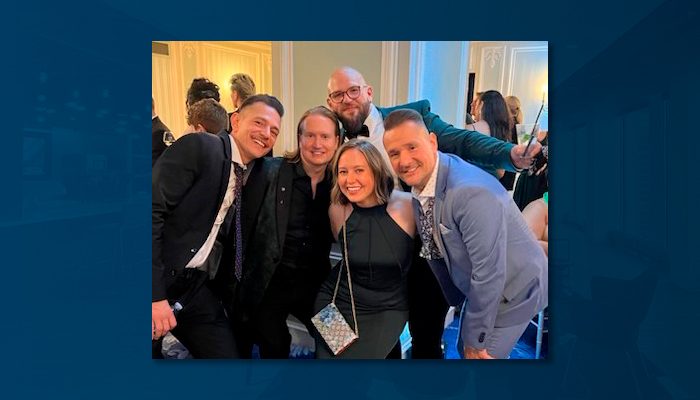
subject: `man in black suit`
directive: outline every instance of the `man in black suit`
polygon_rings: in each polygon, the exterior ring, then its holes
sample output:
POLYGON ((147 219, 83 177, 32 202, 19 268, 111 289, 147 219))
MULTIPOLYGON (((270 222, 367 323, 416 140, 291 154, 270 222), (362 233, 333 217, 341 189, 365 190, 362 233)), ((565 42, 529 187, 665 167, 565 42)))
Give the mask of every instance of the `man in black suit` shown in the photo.
POLYGON ((222 253, 234 245, 234 264, 223 264, 222 271, 234 270, 233 275, 239 280, 242 267, 242 253, 240 199, 247 166, 270 150, 276 141, 284 108, 275 97, 265 95, 251 96, 241 105, 240 112, 234 119, 234 137, 223 132, 218 135, 206 133, 187 134, 176 141, 160 158, 153 169, 152 194, 153 246, 152 317, 153 339, 159 339, 169 331, 184 344, 195 358, 233 358, 238 356, 230 324, 219 299, 212 291, 209 278, 216 274, 222 253), (230 227, 222 226, 225 221, 232 221, 230 227), (230 211, 234 218, 225 218, 230 211), (230 238, 222 237, 227 232, 230 238))
POLYGON ((261 358, 289 358, 291 338, 286 322, 289 315, 293 315, 310 328, 314 301, 320 287, 330 269, 329 256, 332 240, 328 211, 332 179, 328 167, 338 146, 340 131, 338 120, 331 110, 321 106, 312 108, 301 116, 297 130, 298 149, 280 158, 265 158, 257 162, 250 176, 254 184, 246 185, 243 196, 244 218, 244 240, 247 254, 254 255, 245 258, 243 278, 239 287, 231 293, 235 310, 229 314, 235 317, 237 343, 243 359, 251 357, 253 343, 258 345, 261 358))
POLYGON ((156 161, 167 147, 163 139, 164 137, 164 133, 170 130, 160 119, 157 115, 155 109, 155 103, 152 97, 152 166, 155 165, 156 161))

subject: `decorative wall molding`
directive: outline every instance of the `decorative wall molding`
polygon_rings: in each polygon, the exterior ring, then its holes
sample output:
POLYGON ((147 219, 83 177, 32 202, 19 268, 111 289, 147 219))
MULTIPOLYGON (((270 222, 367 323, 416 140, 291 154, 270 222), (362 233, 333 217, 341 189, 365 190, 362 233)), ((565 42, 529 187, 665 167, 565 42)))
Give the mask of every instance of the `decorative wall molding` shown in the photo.
POLYGON ((270 62, 272 43, 268 42, 208 42, 186 41, 164 41, 169 47, 169 56, 152 54, 152 88, 158 114, 178 138, 186 128, 185 118, 186 114, 185 99, 187 90, 193 78, 206 77, 219 85, 222 105, 229 111, 233 111, 228 80, 233 73, 242 72, 249 74, 255 80, 258 92, 270 92, 272 88, 270 62))
POLYGON ((510 95, 513 91, 513 84, 517 67, 518 56, 525 53, 533 53, 542 52, 546 54, 548 53, 548 46, 521 46, 511 48, 510 55, 510 60, 508 69, 509 71, 507 84, 502 93, 505 95, 510 95))
POLYGON ((193 58, 196 54, 195 46, 192 43, 188 43, 183 45, 183 51, 184 55, 188 58, 193 58))
POLYGON ((489 48, 484 48, 483 57, 484 61, 487 63, 489 68, 494 69, 498 62, 499 62, 503 59, 503 55, 505 48, 503 47, 491 47, 489 48))
MULTIPOLYGON (((493 41, 491 42, 471 42, 473 60, 472 65, 476 67, 472 72, 476 73, 475 91, 497 90, 504 96, 514 95, 519 97, 526 123, 532 123, 536 117, 542 102, 542 85, 547 84, 548 78, 548 43, 543 41, 493 41), (496 53, 500 53, 503 57, 495 56, 496 53)), ((542 114, 542 121, 548 121, 547 114, 542 114)))
POLYGON ((479 92, 490 89, 494 89, 493 87, 484 88, 484 76, 486 76, 486 71, 490 70, 491 74, 495 73, 499 75, 499 81, 495 89, 498 90, 503 93, 505 77, 505 66, 504 57, 506 46, 502 45, 503 46, 485 46, 481 48, 480 63, 479 63, 481 73, 476 75, 475 87, 477 92, 479 92))

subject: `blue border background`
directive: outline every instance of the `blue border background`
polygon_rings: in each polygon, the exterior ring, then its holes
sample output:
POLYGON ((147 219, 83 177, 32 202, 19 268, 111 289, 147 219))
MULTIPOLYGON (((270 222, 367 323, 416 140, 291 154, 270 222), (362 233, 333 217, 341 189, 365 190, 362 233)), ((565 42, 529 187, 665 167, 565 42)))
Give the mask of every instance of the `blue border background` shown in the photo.
POLYGON ((697 245, 697 177, 690 170, 695 158, 700 65, 696 40, 698 36, 698 2, 647 0, 624 4, 620 1, 598 0, 577 3, 504 1, 492 4, 446 1, 412 5, 400 1, 330 4, 325 2, 262 4, 269 16, 257 13, 261 3, 133 1, 101 0, 79 5, 26 1, 5 10, 3 73, 5 135, 0 164, 5 186, 0 197, 0 234, 3 252, 1 352, 6 366, 0 381, 7 398, 187 398, 219 396, 230 398, 501 398, 697 398, 697 359, 699 274, 693 245, 697 245), (150 90, 151 40, 550 40, 551 217, 550 302, 551 317, 549 359, 542 362, 285 362, 206 361, 162 362, 150 360, 148 298, 150 294, 150 178, 147 100, 150 90))

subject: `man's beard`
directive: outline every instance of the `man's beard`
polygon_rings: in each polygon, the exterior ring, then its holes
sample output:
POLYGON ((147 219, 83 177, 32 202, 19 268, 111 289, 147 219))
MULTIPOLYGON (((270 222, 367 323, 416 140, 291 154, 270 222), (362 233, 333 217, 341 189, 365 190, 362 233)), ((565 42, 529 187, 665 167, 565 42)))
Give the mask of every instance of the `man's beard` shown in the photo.
POLYGON ((358 132, 362 127, 369 114, 369 108, 370 103, 368 102, 361 107, 359 112, 354 119, 348 119, 341 115, 338 116, 346 132, 358 132))

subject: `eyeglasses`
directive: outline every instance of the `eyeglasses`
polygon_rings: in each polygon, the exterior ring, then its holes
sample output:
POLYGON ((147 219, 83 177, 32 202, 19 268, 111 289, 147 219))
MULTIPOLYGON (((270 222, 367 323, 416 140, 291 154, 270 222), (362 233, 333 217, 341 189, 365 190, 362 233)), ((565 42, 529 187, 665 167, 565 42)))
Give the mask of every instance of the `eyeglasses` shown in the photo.
POLYGON ((353 86, 345 91, 337 91, 328 95, 329 99, 335 103, 341 103, 346 95, 350 100, 356 99, 361 95, 361 89, 366 86, 364 85, 360 86, 353 86))

